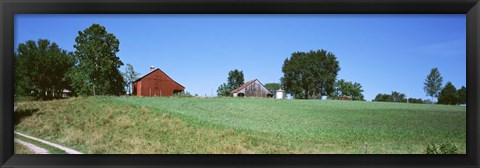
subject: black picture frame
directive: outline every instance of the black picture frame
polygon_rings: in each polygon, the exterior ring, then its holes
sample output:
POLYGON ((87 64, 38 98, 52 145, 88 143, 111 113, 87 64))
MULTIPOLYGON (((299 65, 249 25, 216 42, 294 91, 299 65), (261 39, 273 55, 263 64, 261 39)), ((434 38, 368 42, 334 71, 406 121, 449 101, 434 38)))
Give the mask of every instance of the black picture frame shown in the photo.
POLYGON ((478 0, 118 0, 114 1, 108 0, 1 0, 0 5, 1 19, 0 40, 0 75, 0 100, 1 113, 0 122, 0 166, 5 167, 214 167, 296 167, 300 166, 305 167, 461 167, 470 168, 479 167, 479 124, 480 118, 478 114, 479 100, 479 78, 480 64, 479 60, 480 36, 480 9, 478 0), (182 155, 35 155, 14 155, 13 146, 14 142, 13 125, 13 66, 14 44, 14 14, 466 14, 467 28, 467 100, 468 104, 467 113, 467 155, 461 155, 182 155))

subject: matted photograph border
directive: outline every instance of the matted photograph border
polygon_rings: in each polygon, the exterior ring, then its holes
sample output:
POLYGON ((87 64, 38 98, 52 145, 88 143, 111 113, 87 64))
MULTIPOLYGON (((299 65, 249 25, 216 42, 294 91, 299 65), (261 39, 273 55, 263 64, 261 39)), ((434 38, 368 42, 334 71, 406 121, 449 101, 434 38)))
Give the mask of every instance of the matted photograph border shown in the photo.
POLYGON ((480 92, 478 88, 480 65, 479 59, 480 37, 480 9, 478 0, 255 0, 139 0, 119 0, 115 1, 107 0, 88 0, 84 1, 72 0, 1 0, 0 9, 1 15, 0 44, 0 72, 1 76, 0 91, 0 106, 1 110, 0 125, 0 166, 5 167, 169 167, 209 167, 213 166, 228 167, 246 166, 263 167, 294 167, 298 166, 315 167, 458 167, 479 167, 479 121, 478 108, 480 103, 478 99, 480 92), (467 38, 467 70, 467 147, 467 155, 375 155, 315 154, 311 155, 297 154, 267 155, 263 154, 251 155, 188 155, 184 154, 172 155, 161 154, 157 155, 52 155, 14 155, 13 112, 13 68, 14 46, 14 20, 15 14, 466 14, 467 38))

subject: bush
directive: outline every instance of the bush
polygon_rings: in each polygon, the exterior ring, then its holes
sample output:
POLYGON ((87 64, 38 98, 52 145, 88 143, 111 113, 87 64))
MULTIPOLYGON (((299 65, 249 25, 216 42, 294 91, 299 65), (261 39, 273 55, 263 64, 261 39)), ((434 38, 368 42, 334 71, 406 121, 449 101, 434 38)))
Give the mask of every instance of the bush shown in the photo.
POLYGON ((452 143, 443 143, 439 145, 436 145, 432 143, 428 145, 426 150, 426 154, 458 154, 459 152, 456 146, 452 143))
POLYGON ((176 93, 172 96, 175 97, 181 97, 179 98, 184 97, 194 97, 188 92, 178 92, 180 93, 176 93))

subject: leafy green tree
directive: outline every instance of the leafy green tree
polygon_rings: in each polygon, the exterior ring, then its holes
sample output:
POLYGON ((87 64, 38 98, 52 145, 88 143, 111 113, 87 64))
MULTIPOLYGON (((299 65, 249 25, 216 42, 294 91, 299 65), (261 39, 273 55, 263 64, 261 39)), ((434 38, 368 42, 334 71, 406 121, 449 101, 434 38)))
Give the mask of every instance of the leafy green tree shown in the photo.
POLYGON ((286 92, 291 94, 296 98, 310 99, 311 98, 321 98, 322 95, 332 95, 335 89, 335 83, 338 71, 340 70, 339 63, 336 59, 336 57, 333 53, 322 50, 315 51, 311 51, 307 53, 303 52, 293 52, 290 58, 286 58, 282 67, 282 71, 284 75, 281 79, 281 84, 284 88, 286 92))
POLYGON ((466 104, 467 100, 466 94, 467 94, 466 88, 467 87, 463 86, 458 90, 458 102, 462 104, 466 104))
POLYGON ((386 102, 393 102, 393 99, 391 95, 389 94, 383 94, 379 93, 379 95, 378 93, 373 101, 386 102))
POLYGON ((377 94, 377 95, 373 101, 388 102, 405 102, 407 101, 406 96, 405 94, 395 91, 391 91, 393 92, 390 94, 377 94))
POLYGON ((137 79, 140 74, 135 71, 133 66, 131 64, 127 64, 125 68, 125 72, 123 73, 125 81, 126 87, 126 89, 129 95, 131 95, 132 91, 131 90, 131 86, 133 82, 137 79))
POLYGON ((74 62, 72 54, 62 49, 55 43, 50 43, 50 41, 45 39, 41 39, 36 42, 31 40, 19 44, 16 52, 15 53, 15 94, 18 96, 28 96, 28 95, 44 99, 57 98, 61 97, 64 89, 70 89, 70 82, 65 75, 73 66, 74 62))
POLYGON ((76 93, 80 95, 121 95, 125 93, 125 82, 119 68, 124 64, 116 54, 119 50, 119 40, 112 34, 107 32, 105 27, 98 24, 94 24, 83 31, 79 31, 78 35, 75 39, 76 44, 74 46, 75 50, 76 65, 74 71, 69 75, 72 80, 72 85, 76 93))
POLYGON ((454 85, 450 82, 447 82, 445 86, 440 92, 438 98, 438 104, 448 104, 453 105, 458 104, 458 94, 457 90, 454 85))
POLYGON ((348 82, 342 79, 340 80, 338 80, 335 84, 335 91, 333 95, 334 98, 337 98, 343 96, 351 96, 352 98, 352 100, 364 100, 364 97, 362 93, 364 91, 362 88, 361 84, 356 82, 355 83, 351 82, 348 82))
POLYGON ((231 95, 231 90, 227 84, 225 83, 224 83, 218 87, 217 92, 217 96, 221 97, 222 96, 226 97, 231 95))
POLYGON ((406 98, 405 94, 395 91, 392 91, 391 95, 393 103, 394 102, 406 102, 407 99, 406 98))
POLYGON ((233 90, 243 85, 244 83, 244 78, 243 71, 240 71, 236 69, 235 69, 231 71, 230 71, 228 75, 228 88, 229 86, 230 90, 233 90))
POLYGON ((432 102, 434 97, 438 97, 438 94, 439 92, 442 88, 443 78, 440 73, 438 69, 439 68, 433 68, 430 73, 426 78, 426 79, 424 83, 424 90, 428 96, 432 97, 432 102))
POLYGON ((220 96, 231 96, 231 91, 243 85, 244 83, 244 78, 243 71, 240 71, 236 69, 229 71, 227 81, 227 83, 224 83, 218 87, 217 91, 217 95, 220 96))
POLYGON ((280 83, 266 83, 265 86, 272 94, 276 94, 274 93, 279 89, 280 89, 281 86, 280 83))

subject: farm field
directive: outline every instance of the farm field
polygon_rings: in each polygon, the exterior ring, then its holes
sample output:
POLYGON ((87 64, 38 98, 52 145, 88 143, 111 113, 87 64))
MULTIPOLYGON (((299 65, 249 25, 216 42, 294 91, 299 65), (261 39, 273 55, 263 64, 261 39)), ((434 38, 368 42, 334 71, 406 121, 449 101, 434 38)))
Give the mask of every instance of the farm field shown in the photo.
POLYGON ((16 101, 18 109, 15 113, 15 130, 33 136, 66 146, 84 153, 126 154, 137 153, 249 153, 282 153, 363 154, 365 141, 368 145, 367 154, 424 154, 429 144, 437 144, 450 143, 455 145, 460 153, 466 153, 466 107, 449 105, 347 101, 325 100, 281 100, 253 98, 217 98, 203 99, 199 98, 119 97, 97 96, 99 97, 82 97, 49 101, 16 101))

